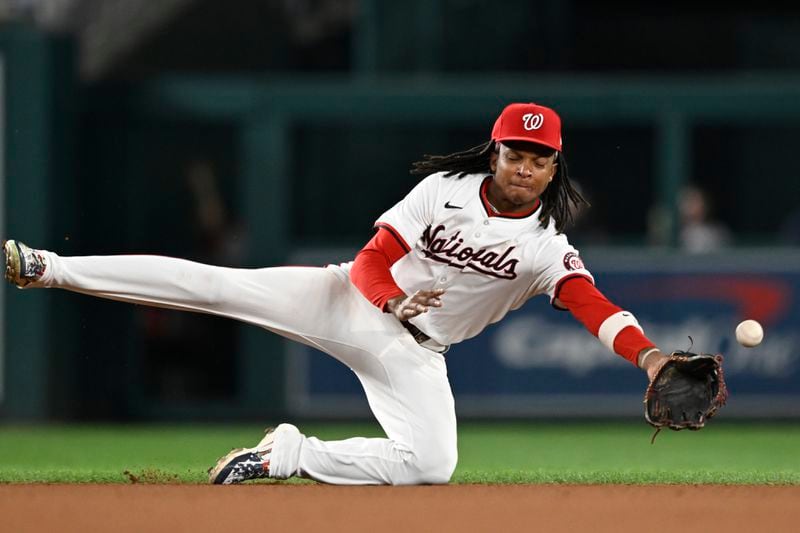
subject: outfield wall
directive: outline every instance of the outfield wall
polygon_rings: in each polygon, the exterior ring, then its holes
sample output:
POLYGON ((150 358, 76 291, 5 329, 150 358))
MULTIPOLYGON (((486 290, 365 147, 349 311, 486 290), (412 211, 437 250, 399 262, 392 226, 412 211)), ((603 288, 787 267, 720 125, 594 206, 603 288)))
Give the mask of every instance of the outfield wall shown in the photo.
MULTIPOLYGON (((725 411, 725 417, 800 417, 800 254, 771 250, 741 250, 725 254, 694 256, 658 250, 585 250, 583 256, 602 291, 617 304, 635 313, 650 338, 665 350, 680 349, 723 354, 731 396, 725 411), (734 339, 734 327, 745 318, 760 320, 766 331, 764 343, 753 349, 742 348, 734 339)), ((645 375, 622 358, 609 352, 568 313, 554 310, 545 296, 534 299, 476 337, 451 348, 446 357, 459 415, 468 417, 575 416, 632 416, 641 414, 645 375)), ((295 415, 337 418, 369 414, 360 385, 350 370, 333 359, 307 347, 292 343, 287 346, 287 404, 295 415)), ((306 252, 295 258, 302 264, 325 263, 319 253, 306 252)), ((325 254, 333 262, 353 255, 341 251, 325 254)))

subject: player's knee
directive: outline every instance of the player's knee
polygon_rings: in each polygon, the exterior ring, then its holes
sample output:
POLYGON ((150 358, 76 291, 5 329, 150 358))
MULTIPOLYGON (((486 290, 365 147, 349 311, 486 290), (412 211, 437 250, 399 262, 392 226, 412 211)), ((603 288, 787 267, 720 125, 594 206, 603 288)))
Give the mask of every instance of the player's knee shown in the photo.
POLYGON ((436 464, 424 465, 420 472, 421 478, 420 484, 448 484, 456 468, 457 458, 457 454, 454 453, 450 456, 443 456, 436 464))
POLYGON ((404 473, 395 480, 394 484, 410 485, 425 484, 445 484, 449 482, 456 467, 458 458, 457 449, 455 446, 451 447, 441 447, 437 449, 421 450, 409 457, 405 465, 404 473))

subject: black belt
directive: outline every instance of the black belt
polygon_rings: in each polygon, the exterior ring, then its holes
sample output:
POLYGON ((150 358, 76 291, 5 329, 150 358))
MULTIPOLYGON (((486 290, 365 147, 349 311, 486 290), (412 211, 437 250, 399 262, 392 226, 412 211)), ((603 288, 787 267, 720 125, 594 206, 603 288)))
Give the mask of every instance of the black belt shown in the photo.
POLYGON ((405 321, 401 321, 401 323, 410 333, 418 344, 421 344, 431 339, 430 337, 415 326, 409 322, 405 321))

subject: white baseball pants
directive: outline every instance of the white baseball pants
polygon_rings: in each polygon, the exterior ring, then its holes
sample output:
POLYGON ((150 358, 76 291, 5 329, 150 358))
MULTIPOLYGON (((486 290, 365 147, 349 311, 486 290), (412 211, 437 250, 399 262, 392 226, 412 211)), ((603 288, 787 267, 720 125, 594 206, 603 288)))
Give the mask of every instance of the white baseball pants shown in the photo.
POLYGON ((270 466, 271 477, 285 478, 296 475, 334 484, 396 484, 447 483, 457 463, 456 416, 443 355, 419 346, 395 317, 376 308, 351 284, 347 268, 341 266, 240 269, 211 266, 174 258, 139 255, 64 257, 43 250, 49 265, 42 279, 28 287, 54 287, 115 300, 220 315, 253 324, 324 351, 350 367, 361 382, 371 409, 388 438, 355 438, 339 441, 324 441, 292 431, 277 431, 270 466))

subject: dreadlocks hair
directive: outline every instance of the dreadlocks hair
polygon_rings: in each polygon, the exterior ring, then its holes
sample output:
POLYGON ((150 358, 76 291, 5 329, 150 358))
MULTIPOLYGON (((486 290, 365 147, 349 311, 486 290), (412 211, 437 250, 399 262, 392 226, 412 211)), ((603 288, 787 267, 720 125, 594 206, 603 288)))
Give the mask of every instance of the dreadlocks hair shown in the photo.
POLYGON ((468 174, 477 173, 486 173, 489 169, 489 156, 495 148, 495 141, 490 141, 468 149, 447 155, 423 155, 423 160, 412 163, 412 168, 410 172, 413 175, 427 175, 438 172, 446 172, 444 177, 449 177, 457 174, 458 179, 468 174))
MULTIPOLYGON (((566 227, 572 224, 577 211, 583 207, 590 207, 589 203, 573 185, 569 178, 567 164, 563 153, 559 153, 556 160, 557 168, 552 181, 540 197, 543 206, 539 219, 543 227, 548 227, 550 218, 554 218, 556 231, 562 233, 566 227)), ((446 155, 424 155, 422 160, 414 162, 410 171, 411 175, 427 175, 444 171, 444 177, 456 176, 457 180, 468 174, 479 173, 489 173, 490 153, 499 150, 499 146, 493 140, 471 148, 446 155)))

